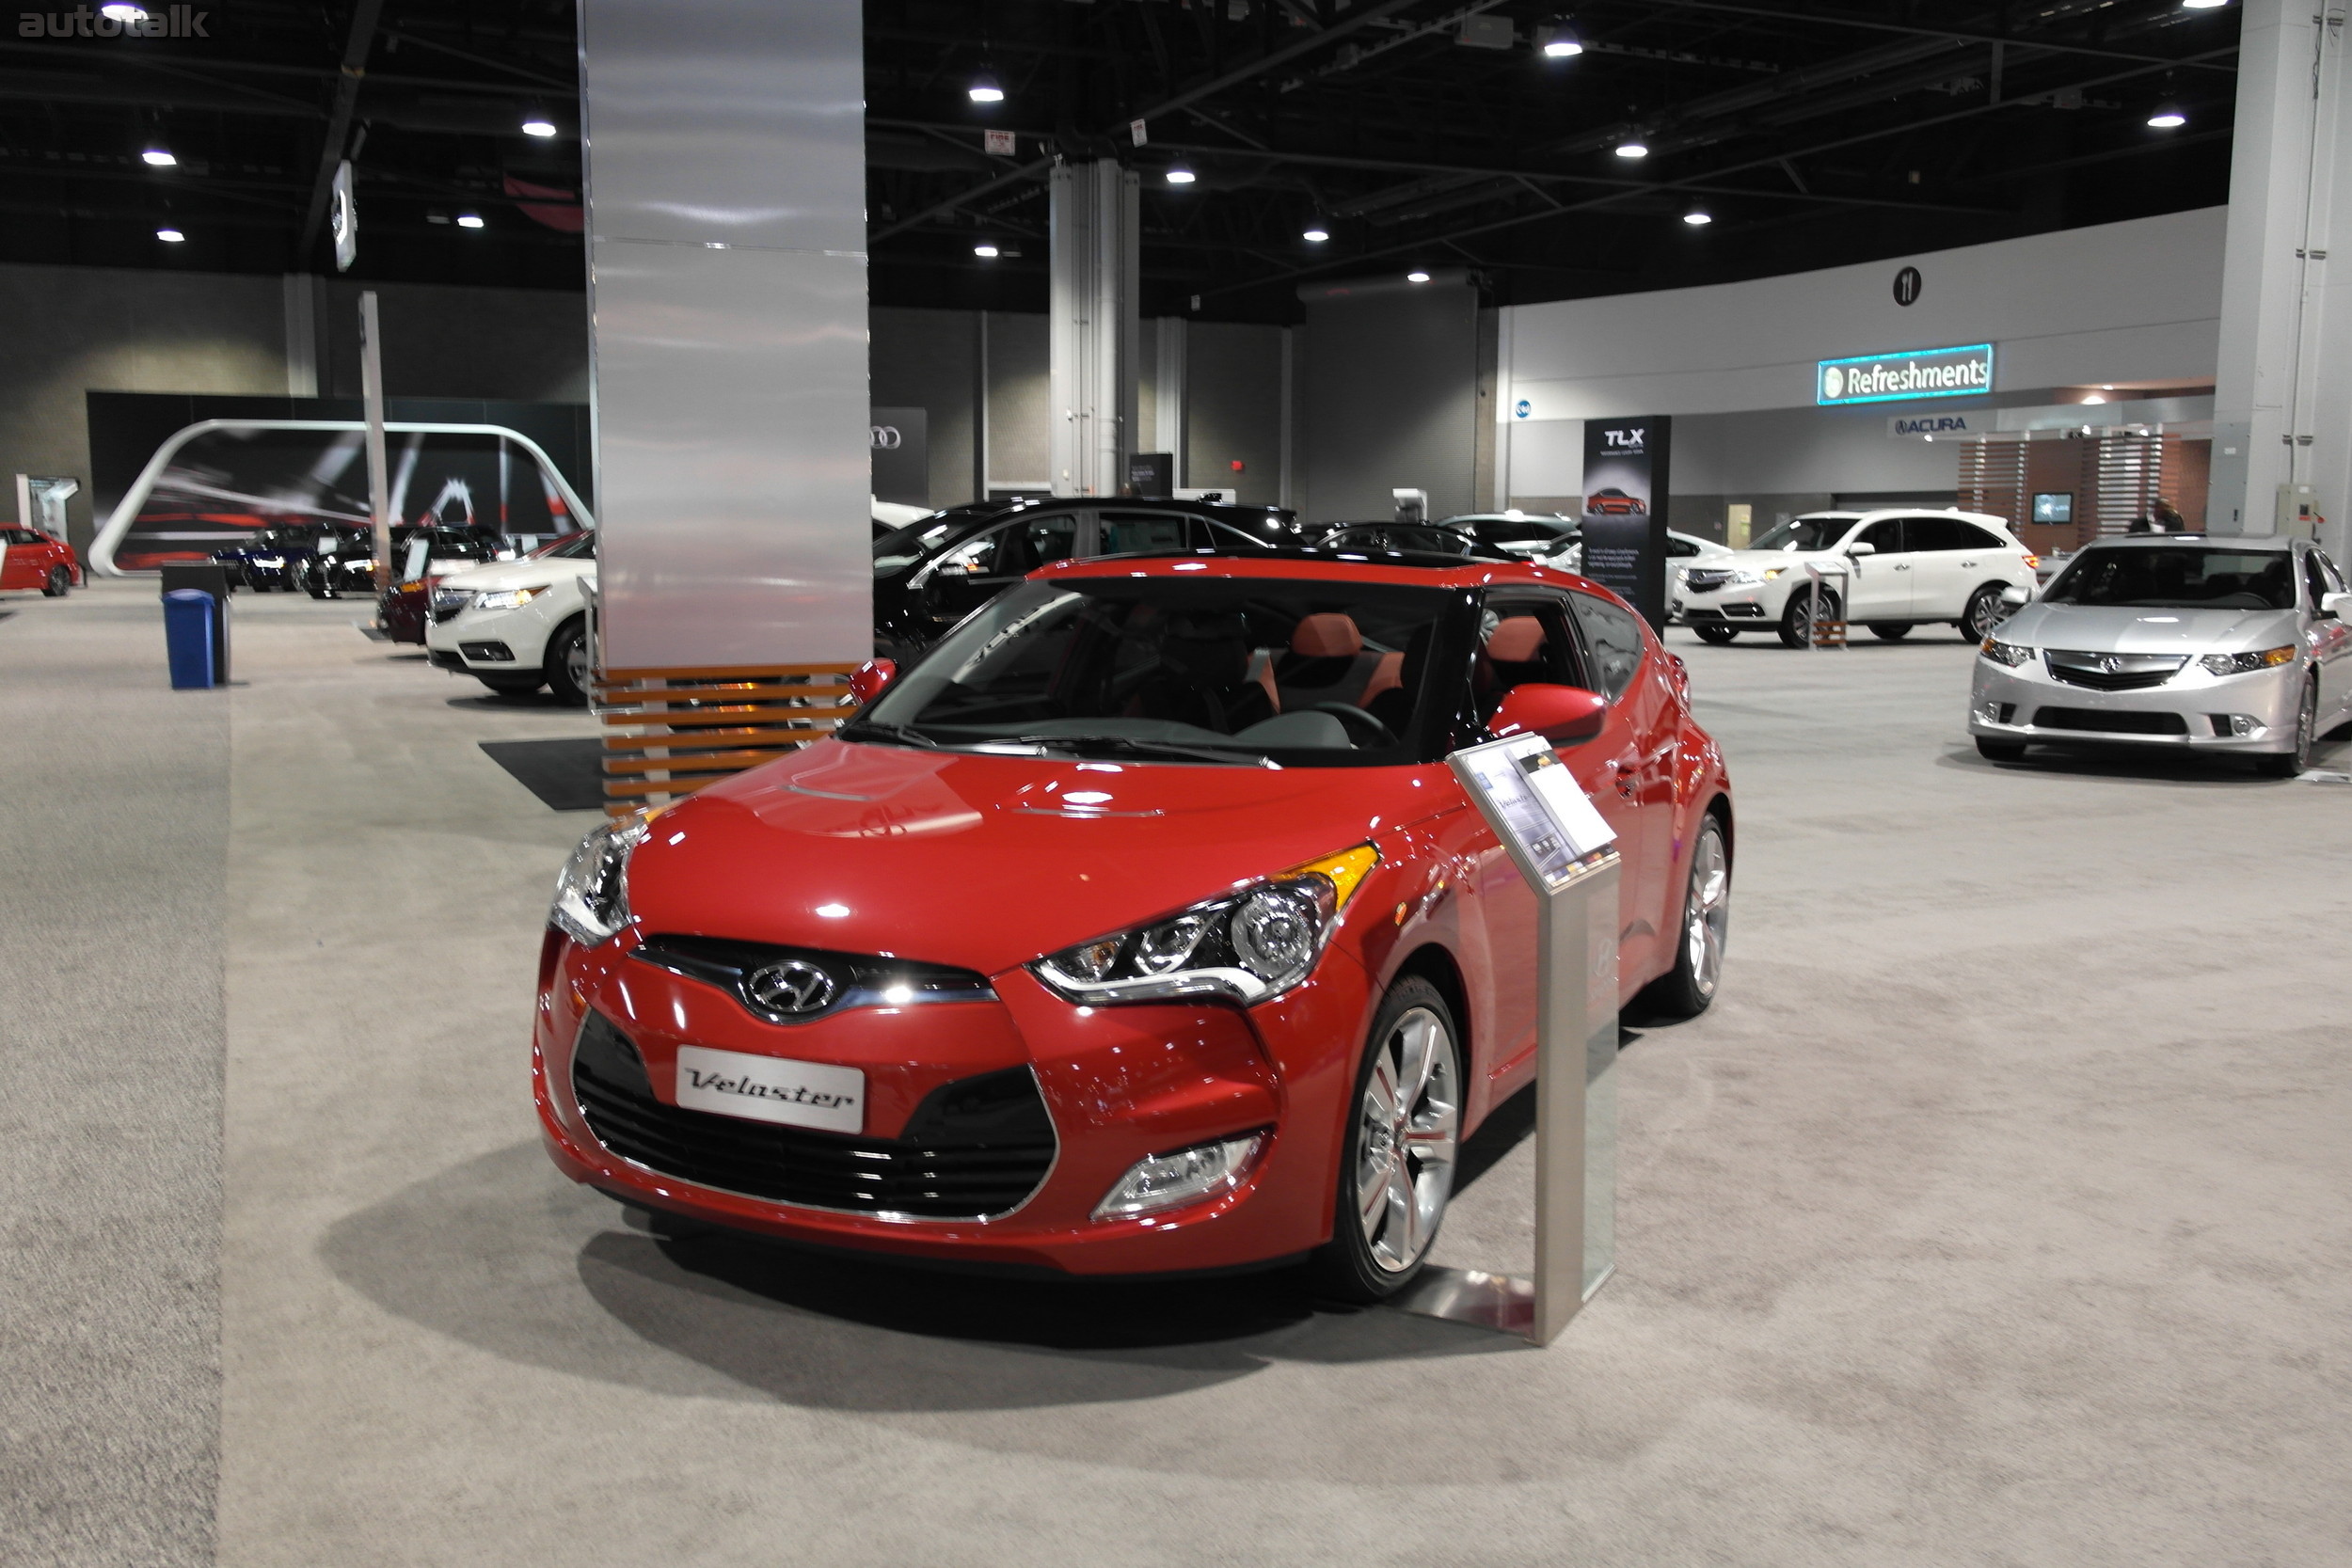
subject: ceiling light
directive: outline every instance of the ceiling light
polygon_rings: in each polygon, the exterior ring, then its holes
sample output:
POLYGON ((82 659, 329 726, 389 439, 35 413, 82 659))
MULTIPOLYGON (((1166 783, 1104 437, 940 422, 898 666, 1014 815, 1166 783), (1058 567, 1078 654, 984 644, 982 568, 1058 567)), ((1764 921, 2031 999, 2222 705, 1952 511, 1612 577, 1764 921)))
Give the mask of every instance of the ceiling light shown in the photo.
POLYGON ((984 71, 975 77, 968 87, 968 97, 974 103, 995 103, 1004 101, 1005 95, 993 74, 984 71))
POLYGON ((480 215, 472 214, 460 214, 455 220, 457 226, 468 230, 483 230, 485 226, 485 221, 480 215))
POLYGON ((1330 236, 1327 228, 1320 223, 1311 223, 1303 230, 1302 237, 1307 243, 1319 244, 1327 242, 1330 236))
POLYGON ((983 259, 996 259, 1000 253, 999 247, 994 244, 981 241, 974 245, 973 252, 976 257, 983 259))
POLYGON ((1646 145, 1638 140, 1629 140, 1616 145, 1613 150, 1617 157, 1630 159, 1640 159, 1647 156, 1649 150, 1646 145))
POLYGON ((1406 282, 1414 284, 1422 284, 1431 280, 1431 275, 1424 271, 1417 270, 1406 274, 1406 282))
POLYGON ((142 161, 151 166, 163 167, 176 166, 178 161, 173 153, 167 150, 159 148, 151 148, 141 152, 142 161))
POLYGON ((1164 175, 1168 184, 1183 185, 1195 182, 1196 175, 1186 166, 1180 165, 1169 167, 1164 175))
POLYGON ((2107 401, 2103 395, 2093 392, 2081 399, 2082 403, 2086 404, 2102 404, 2107 401))
POLYGON ((2198 9, 2217 8, 2226 4, 2228 0, 2182 0, 2183 8, 2198 9))
POLYGON ((1696 227, 1709 224, 1713 221, 1710 214, 1702 209, 1692 209, 1683 214, 1682 221, 1689 225, 1696 227))
POLYGON ((173 244, 183 243, 185 237, 183 232, 175 229, 164 228, 155 231, 159 241, 173 244))
POLYGON ((1574 32, 1565 25, 1540 26, 1535 33, 1539 54, 1548 58, 1565 58, 1581 55, 1584 50, 1584 46, 1574 32))
POLYGON ((99 15, 123 23, 145 21, 148 13, 137 5, 125 3, 121 0, 114 0, 114 3, 102 5, 99 15))
POLYGON ((2186 116, 2177 108, 2168 105, 2158 109, 2150 116, 2146 123, 2152 128, 2168 129, 2177 128, 2186 123, 2186 116))
POLYGON ((558 127, 551 121, 542 117, 534 117, 522 122, 520 129, 527 135, 539 138, 552 138, 558 135, 558 127))

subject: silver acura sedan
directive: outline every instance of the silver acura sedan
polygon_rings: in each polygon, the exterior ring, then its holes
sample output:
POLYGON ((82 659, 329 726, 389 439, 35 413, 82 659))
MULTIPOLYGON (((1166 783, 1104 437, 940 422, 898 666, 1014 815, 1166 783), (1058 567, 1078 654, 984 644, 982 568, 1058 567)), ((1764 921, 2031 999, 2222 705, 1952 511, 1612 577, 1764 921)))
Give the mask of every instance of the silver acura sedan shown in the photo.
POLYGON ((1969 728, 1986 758, 2015 761, 2030 744, 2128 744, 2251 755, 2265 775, 2289 778, 2308 766, 2313 739, 2352 716, 2352 598, 2336 565, 2309 540, 2169 534, 2096 542, 2074 557, 2036 601, 2025 604, 1985 638, 1974 667, 1969 728))

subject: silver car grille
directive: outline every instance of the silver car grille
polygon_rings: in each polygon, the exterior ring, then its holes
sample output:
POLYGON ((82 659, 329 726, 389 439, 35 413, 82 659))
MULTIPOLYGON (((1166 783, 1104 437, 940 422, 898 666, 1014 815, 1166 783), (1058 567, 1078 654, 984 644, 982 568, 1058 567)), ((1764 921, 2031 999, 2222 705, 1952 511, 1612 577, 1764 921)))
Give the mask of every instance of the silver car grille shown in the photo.
POLYGON ((2045 651, 2046 668, 2055 680, 2081 687, 2108 691, 2144 689, 2164 684, 2188 662, 2186 655, 2148 655, 2096 653, 2049 649, 2045 651))

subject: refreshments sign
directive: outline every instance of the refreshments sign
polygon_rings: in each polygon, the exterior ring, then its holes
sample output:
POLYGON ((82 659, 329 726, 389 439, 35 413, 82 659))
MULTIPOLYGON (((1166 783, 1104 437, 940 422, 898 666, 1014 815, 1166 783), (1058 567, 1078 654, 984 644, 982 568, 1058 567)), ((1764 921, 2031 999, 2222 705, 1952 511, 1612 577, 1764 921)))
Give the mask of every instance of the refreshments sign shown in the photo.
POLYGON ((1851 356, 1817 363, 1816 401, 1818 405, 1838 405, 1892 401, 1985 394, 1992 389, 1993 346, 1981 344, 1851 356))

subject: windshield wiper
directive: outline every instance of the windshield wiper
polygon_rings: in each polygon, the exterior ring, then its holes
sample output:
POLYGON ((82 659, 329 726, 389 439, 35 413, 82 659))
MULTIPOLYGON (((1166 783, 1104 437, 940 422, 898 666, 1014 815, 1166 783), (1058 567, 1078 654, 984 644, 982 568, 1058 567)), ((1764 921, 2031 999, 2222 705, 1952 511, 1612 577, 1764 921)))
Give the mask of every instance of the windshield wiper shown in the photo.
POLYGON ((939 749, 939 742, 909 726, 887 721, 863 721, 850 727, 846 737, 852 739, 872 736, 927 749, 939 749))
POLYGON ((1262 753, 1249 759, 1230 751, 1126 736, 1080 734, 1076 735, 1027 735, 1009 737, 1011 743, 1031 745, 1049 750, 1081 751, 1108 750, 1121 754, 1200 761, 1228 766, 1249 766, 1275 768, 1280 766, 1262 753))

